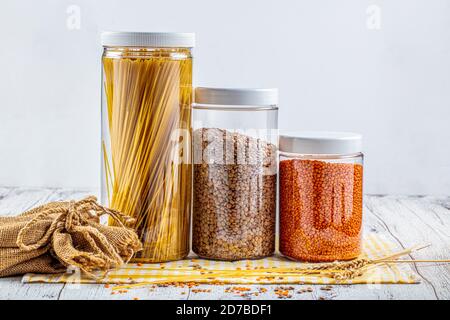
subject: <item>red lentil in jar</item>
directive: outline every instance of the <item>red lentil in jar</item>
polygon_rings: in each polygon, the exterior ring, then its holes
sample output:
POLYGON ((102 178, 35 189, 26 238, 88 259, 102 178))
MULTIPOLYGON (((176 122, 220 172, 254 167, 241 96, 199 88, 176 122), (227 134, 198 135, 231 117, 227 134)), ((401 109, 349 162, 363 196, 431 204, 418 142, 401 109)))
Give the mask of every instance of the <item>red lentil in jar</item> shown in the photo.
POLYGON ((317 262, 341 260, 349 260, 357 257, 361 251, 362 216, 363 206, 363 156, 361 152, 362 138, 360 134, 332 132, 301 133, 295 136, 280 136, 279 202, 280 208, 280 252, 287 257, 297 260, 317 262))

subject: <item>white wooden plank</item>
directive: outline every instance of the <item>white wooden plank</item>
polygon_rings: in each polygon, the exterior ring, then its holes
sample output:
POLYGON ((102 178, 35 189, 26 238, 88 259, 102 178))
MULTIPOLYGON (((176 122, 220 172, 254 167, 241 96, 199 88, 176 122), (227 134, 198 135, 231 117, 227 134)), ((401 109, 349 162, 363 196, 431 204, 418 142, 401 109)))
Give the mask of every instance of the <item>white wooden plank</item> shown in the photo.
MULTIPOLYGON (((364 221, 365 232, 376 232, 383 235, 405 247, 411 246, 426 241, 434 245, 425 251, 412 254, 415 259, 435 258, 442 259, 450 257, 449 241, 450 198, 419 197, 369 196, 366 200, 366 205, 364 221)), ((188 290, 187 288, 159 287, 153 290, 150 286, 129 290, 123 293, 111 294, 111 287, 107 288, 103 285, 23 284, 19 278, 0 279, 0 298, 9 299, 154 299, 279 299, 274 293, 276 285, 264 286, 258 285, 244 286, 251 288, 252 292, 257 292, 259 288, 265 287, 267 292, 242 297, 236 294, 224 292, 226 288, 232 285, 218 286, 201 285, 188 290), (199 289, 210 290, 210 292, 193 292, 199 289)), ((295 285, 292 294, 292 299, 434 299, 448 299, 450 295, 450 271, 448 265, 417 265, 416 269, 424 279, 423 283, 416 285, 335 285, 330 292, 321 290, 322 285, 295 285), (313 292, 297 293, 301 288, 312 288, 313 292)), ((73 199, 79 199, 89 194, 94 194, 98 192, 54 189, 38 189, 0 188, 0 213, 16 214, 32 207, 49 201, 73 199)))
MULTIPOLYGON (((445 218, 438 219, 435 213, 429 210, 430 205, 430 200, 425 198, 384 196, 386 197, 367 197, 366 204, 372 214, 379 219, 389 234, 403 247, 411 247, 417 245, 426 244, 430 243, 432 246, 423 250, 411 254, 411 258, 418 259, 448 259, 450 256, 450 249, 448 236, 449 224, 443 225, 441 223, 445 218)), ((438 299, 450 299, 450 292, 449 288, 450 280, 449 264, 440 264, 430 265, 414 264, 414 269, 423 278, 423 288, 430 292, 426 295, 438 299)), ((404 295, 411 295, 411 290, 405 291, 404 295)))
POLYGON ((63 284, 25 284, 21 283, 21 277, 0 278, 0 300, 57 300, 61 291, 64 286, 63 284))
POLYGON ((5 187, 0 187, 0 201, 9 193, 10 193, 13 188, 5 187))
POLYGON ((52 194, 54 194, 54 190, 48 189, 31 189, 13 188, 0 202, 0 215, 16 215, 21 213, 31 208, 48 202, 52 194))
POLYGON ((165 287, 158 287, 154 289, 150 286, 143 287, 126 290, 124 292, 112 291, 113 286, 104 287, 106 285, 88 284, 66 284, 59 297, 62 300, 80 300, 78 299, 87 300, 161 300, 165 299, 178 300, 186 300, 189 294, 189 288, 165 287))
MULTIPOLYGON (((420 198, 414 197, 412 198, 402 198, 396 199, 411 212, 415 218, 430 230, 434 237, 428 237, 432 246, 429 251, 421 253, 423 257, 427 257, 431 259, 450 259, 450 209, 444 207, 438 204, 435 200, 427 198, 420 198)), ((440 299, 450 299, 450 291, 449 287, 450 281, 450 264, 429 264, 425 265, 417 265, 421 275, 432 283, 437 295, 440 299)))
POLYGON ((94 190, 80 190, 60 189, 54 189, 53 192, 51 201, 63 201, 76 200, 74 201, 80 200, 90 195, 94 195, 94 196, 98 197, 98 191, 94 190))
POLYGON ((201 285, 191 288, 188 299, 191 300, 202 300, 206 299, 223 300, 275 300, 280 299, 275 293, 275 289, 278 287, 285 287, 283 288, 291 287, 295 289, 287 291, 293 296, 289 299, 313 299, 315 294, 311 292, 297 293, 302 289, 311 288, 312 290, 315 286, 318 290, 319 286, 305 285, 249 285, 241 284, 239 285, 201 285), (238 291, 226 292, 226 288, 247 288, 251 291, 238 291), (261 292, 262 288, 266 289, 266 292, 261 292), (206 289, 206 293, 202 291, 206 289))
POLYGON ((431 300, 436 298, 430 293, 423 284, 378 284, 370 285, 362 284, 360 285, 350 285, 334 286, 334 289, 330 293, 332 299, 339 300, 413 300, 431 300))
POLYGON ((0 188, 0 215, 16 215, 34 207, 53 201, 72 200, 78 200, 89 195, 96 195, 97 191, 78 191, 62 189, 25 188, 0 188))
POLYGON ((244 300, 262 300, 266 299, 273 300, 281 299, 275 293, 275 288, 280 287, 291 287, 295 289, 289 291, 292 297, 289 299, 298 300, 328 300, 332 299, 337 300, 384 300, 397 299, 401 300, 408 299, 431 299, 435 298, 424 290, 422 285, 391 285, 385 284, 373 285, 359 284, 357 285, 333 285, 331 290, 324 290, 325 285, 243 285, 215 286, 201 285, 192 289, 197 289, 210 290, 210 292, 201 292, 195 293, 191 290, 189 300, 215 299, 220 300, 227 300, 231 299, 244 300), (224 290, 230 287, 240 287, 251 288, 248 295, 241 296, 239 293, 228 293, 224 290), (266 288, 268 292, 260 293, 259 288, 266 288), (303 292, 300 290, 309 288, 312 289, 312 292, 303 292), (253 295, 258 292, 258 296, 253 295))
MULTIPOLYGON (((385 300, 394 299, 435 299, 433 288, 426 283, 423 282, 419 284, 407 285, 391 285, 387 284, 377 285, 349 285, 334 286, 334 299, 362 299, 360 300, 377 299, 385 300)), ((393 242, 398 244, 400 249, 402 246, 401 242, 390 234, 387 227, 391 222, 387 223, 375 215, 373 214, 370 199, 379 196, 365 196, 364 219, 364 234, 375 233, 380 235, 393 242)))

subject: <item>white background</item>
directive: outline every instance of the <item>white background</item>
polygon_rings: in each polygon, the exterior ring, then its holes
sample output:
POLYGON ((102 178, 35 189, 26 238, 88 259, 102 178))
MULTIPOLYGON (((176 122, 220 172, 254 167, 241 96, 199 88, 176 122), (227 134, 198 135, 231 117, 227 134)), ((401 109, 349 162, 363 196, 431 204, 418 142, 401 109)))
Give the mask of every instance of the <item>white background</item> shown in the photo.
POLYGON ((197 32, 197 46, 195 53, 195 83, 200 85, 234 87, 280 87, 280 128, 294 130, 340 130, 361 132, 364 136, 365 166, 365 188, 366 193, 427 194, 450 194, 450 1, 446 0, 322 0, 296 1, 230 0, 218 2, 209 0, 132 1, 1 0, 0 13, 0 185, 11 186, 98 188, 100 173, 100 34, 101 30, 178 31, 197 32), (70 5, 76 5, 80 10, 80 29, 74 23, 70 5), (372 5, 381 10, 381 20, 377 20, 372 5))

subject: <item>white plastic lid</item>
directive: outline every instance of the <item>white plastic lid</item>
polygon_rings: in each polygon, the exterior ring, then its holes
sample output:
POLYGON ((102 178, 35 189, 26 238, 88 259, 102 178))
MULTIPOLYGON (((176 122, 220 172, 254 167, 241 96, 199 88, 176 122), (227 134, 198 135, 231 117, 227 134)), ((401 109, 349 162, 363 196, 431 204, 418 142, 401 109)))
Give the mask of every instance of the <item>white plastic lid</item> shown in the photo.
POLYGON ((195 46, 195 33, 168 33, 146 32, 103 32, 101 35, 101 40, 102 46, 127 46, 134 47, 132 46, 140 47, 138 46, 147 47, 182 47, 191 48, 195 46))
POLYGON ((223 105, 236 105, 259 106, 273 106, 278 104, 278 89, 274 88, 264 89, 250 89, 228 88, 215 88, 197 87, 195 90, 195 103, 200 104, 223 105))
POLYGON ((346 154, 353 154, 362 152, 362 135, 356 133, 344 132, 300 132, 294 135, 284 134, 280 135, 279 146, 280 151, 289 153, 308 154, 337 154, 341 155, 346 154))

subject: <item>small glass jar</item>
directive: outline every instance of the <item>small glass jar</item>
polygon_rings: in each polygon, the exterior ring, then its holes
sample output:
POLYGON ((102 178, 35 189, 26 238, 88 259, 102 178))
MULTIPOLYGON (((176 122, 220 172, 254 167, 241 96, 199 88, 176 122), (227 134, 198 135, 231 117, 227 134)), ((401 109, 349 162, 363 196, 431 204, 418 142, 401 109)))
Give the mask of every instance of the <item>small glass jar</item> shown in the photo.
POLYGON ((201 257, 211 259, 226 260, 255 259, 272 255, 275 249, 275 233, 276 215, 278 120, 278 93, 276 89, 228 89, 196 88, 195 93, 195 103, 193 107, 194 127, 194 148, 193 247, 193 251, 201 257))
POLYGON ((363 156, 361 152, 362 138, 360 134, 332 132, 307 132, 294 135, 280 135, 279 193, 279 213, 280 217, 279 228, 280 239, 279 244, 281 253, 290 258, 303 261, 320 262, 340 260, 348 260, 358 257, 361 252, 361 244, 363 201, 363 156))
POLYGON ((102 34, 102 42, 104 49, 102 59, 103 74, 102 109, 102 202, 110 207, 135 218, 134 228, 137 232, 143 244, 143 250, 134 256, 134 261, 145 262, 161 262, 181 259, 187 256, 189 251, 192 185, 191 108, 192 98, 192 56, 191 51, 194 44, 194 34, 184 33, 156 33, 108 32, 102 34))

